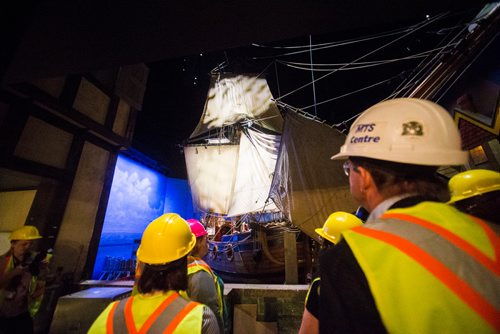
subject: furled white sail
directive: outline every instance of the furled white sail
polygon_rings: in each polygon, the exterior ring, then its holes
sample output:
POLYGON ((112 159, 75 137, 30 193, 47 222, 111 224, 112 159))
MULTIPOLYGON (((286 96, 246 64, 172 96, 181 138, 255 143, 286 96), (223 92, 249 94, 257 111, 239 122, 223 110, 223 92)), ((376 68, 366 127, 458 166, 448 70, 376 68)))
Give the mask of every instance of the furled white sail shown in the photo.
POLYGON ((272 99, 273 98, 266 80, 257 76, 226 74, 218 74, 213 76, 211 82, 204 109, 203 114, 197 126, 191 135, 190 139, 205 135, 212 130, 219 129, 229 125, 244 121, 254 122, 263 128, 279 133, 282 129, 283 121, 279 111, 276 105, 272 99))

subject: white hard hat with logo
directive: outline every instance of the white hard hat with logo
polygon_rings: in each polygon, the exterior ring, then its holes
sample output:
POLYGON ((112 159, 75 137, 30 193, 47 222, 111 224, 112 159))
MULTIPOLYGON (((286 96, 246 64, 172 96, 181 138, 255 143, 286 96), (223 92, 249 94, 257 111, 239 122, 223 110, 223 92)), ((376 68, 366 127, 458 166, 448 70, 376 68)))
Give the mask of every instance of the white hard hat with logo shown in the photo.
POLYGON ((345 141, 338 154, 334 155, 331 159, 346 159, 350 156, 363 157, 408 164, 435 166, 454 165, 461 165, 466 163, 468 159, 468 152, 461 149, 461 141, 459 132, 449 113, 443 108, 435 103, 427 100, 412 98, 399 98, 381 102, 364 111, 355 121, 352 125, 345 141))

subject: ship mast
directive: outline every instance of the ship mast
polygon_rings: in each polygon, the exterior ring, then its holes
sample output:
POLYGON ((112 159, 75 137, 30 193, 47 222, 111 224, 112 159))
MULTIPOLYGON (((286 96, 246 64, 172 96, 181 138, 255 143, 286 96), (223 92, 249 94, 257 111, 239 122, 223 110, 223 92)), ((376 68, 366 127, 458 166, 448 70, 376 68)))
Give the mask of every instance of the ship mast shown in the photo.
POLYGON ((422 68, 418 73, 431 73, 423 78, 417 74, 408 80, 410 82, 415 82, 419 85, 409 92, 403 93, 402 96, 428 99, 438 102, 439 100, 453 84, 464 72, 467 68, 495 38, 498 34, 498 30, 500 18, 500 3, 487 5, 483 10, 488 12, 483 15, 479 14, 475 21, 467 26, 465 31, 462 33, 462 37, 452 51, 447 54, 439 54, 422 68))

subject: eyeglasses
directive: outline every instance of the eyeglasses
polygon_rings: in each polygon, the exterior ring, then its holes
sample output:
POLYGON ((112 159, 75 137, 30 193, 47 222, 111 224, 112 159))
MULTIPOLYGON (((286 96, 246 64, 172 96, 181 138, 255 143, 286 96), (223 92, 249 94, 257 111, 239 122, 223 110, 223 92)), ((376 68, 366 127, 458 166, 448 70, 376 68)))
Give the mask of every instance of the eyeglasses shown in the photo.
POLYGON ((354 172, 359 173, 359 171, 355 165, 349 160, 346 160, 343 165, 344 172, 346 176, 349 176, 350 174, 351 168, 354 172))

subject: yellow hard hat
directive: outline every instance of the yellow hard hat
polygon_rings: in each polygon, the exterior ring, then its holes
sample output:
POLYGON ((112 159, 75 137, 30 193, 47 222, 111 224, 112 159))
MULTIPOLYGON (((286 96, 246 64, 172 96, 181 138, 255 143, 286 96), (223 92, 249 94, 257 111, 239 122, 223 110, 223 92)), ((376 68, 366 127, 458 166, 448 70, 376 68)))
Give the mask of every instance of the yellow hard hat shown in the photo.
POLYGON ((449 204, 469 198, 474 196, 483 194, 500 189, 500 173, 494 171, 481 169, 473 169, 454 175, 449 181, 448 185, 451 197, 449 204))
POLYGON ((42 238, 39 233, 38 229, 35 227, 30 225, 26 225, 16 230, 15 230, 10 234, 9 239, 12 240, 33 240, 42 238))
POLYGON ((179 259, 188 254, 196 244, 196 238, 191 231, 187 222, 177 214, 173 213, 167 213, 152 221, 146 228, 143 234, 140 246, 137 252, 137 259, 141 262, 148 264, 165 264, 179 259))
POLYGON ((352 228, 358 226, 362 225, 362 221, 357 217, 353 214, 341 211, 337 211, 329 216, 322 228, 315 229, 315 232, 323 238, 335 244, 337 244, 341 239, 341 232, 352 228))

